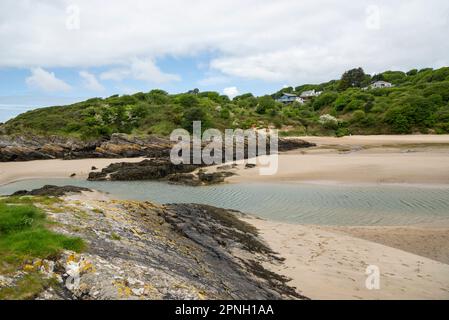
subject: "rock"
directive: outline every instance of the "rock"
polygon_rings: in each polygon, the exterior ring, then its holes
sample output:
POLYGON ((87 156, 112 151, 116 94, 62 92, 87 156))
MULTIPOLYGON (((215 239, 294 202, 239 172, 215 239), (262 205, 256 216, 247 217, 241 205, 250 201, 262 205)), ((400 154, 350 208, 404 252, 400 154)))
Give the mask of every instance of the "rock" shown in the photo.
POLYGON ((233 166, 231 165, 225 165, 221 166, 219 166, 218 165, 217 170, 223 171, 221 170, 229 170, 233 168, 233 166))
POLYGON ((92 171, 97 170, 98 170, 98 168, 94 166, 92 166, 91 169, 92 171))
POLYGON ((108 202, 92 200, 87 200, 82 203, 66 197, 60 205, 64 210, 51 207, 45 208, 48 215, 58 224, 58 231, 73 235, 73 226, 77 226, 75 235, 81 237, 89 244, 87 251, 80 253, 65 251, 58 257, 53 270, 55 277, 62 277, 62 283, 53 286, 52 291, 47 290, 39 296, 49 298, 98 300, 137 299, 278 299, 305 298, 297 293, 295 289, 289 286, 287 279, 269 271, 263 267, 263 263, 281 263, 281 259, 260 239, 256 228, 239 219, 244 215, 240 212, 203 205, 193 204, 173 204, 160 206, 149 202, 125 201, 116 200, 108 202), (113 232, 121 236, 122 241, 110 241, 109 235, 113 232), (101 210, 105 214, 99 215, 95 210, 101 210), (83 219, 79 218, 79 212, 83 212, 83 219), (137 237, 131 230, 141 235, 137 237))
POLYGON ((72 178, 76 176, 76 173, 73 173, 69 176, 72 178))
POLYGON ((66 194, 73 193, 80 193, 83 191, 92 192, 92 190, 87 188, 82 187, 70 186, 62 186, 46 185, 43 187, 38 189, 30 190, 32 191, 22 190, 18 191, 12 194, 12 196, 23 196, 27 195, 38 196, 62 196, 66 194))
POLYGON ((256 167, 256 164, 246 163, 245 165, 245 169, 248 169, 256 167))
POLYGON ((312 147, 316 146, 316 144, 305 141, 301 139, 295 138, 279 138, 278 143, 278 151, 283 152, 301 148, 305 148, 312 147))
POLYGON ((234 175, 234 173, 226 171, 225 171, 220 172, 204 173, 199 173, 198 176, 200 181, 204 184, 210 185, 211 184, 216 184, 224 182, 225 178, 229 177, 234 175))
MULTIPOLYGON (((147 136, 139 137, 118 133, 113 133, 109 139, 104 138, 91 141, 83 141, 78 139, 53 136, 12 136, 0 135, 0 162, 13 161, 26 161, 58 158, 59 159, 105 158, 138 157, 163 158, 169 157, 173 144, 170 140, 153 136, 147 136)), ((304 148, 313 146, 315 145, 299 139, 285 138, 280 138, 278 142, 279 151, 286 151, 298 148, 304 148)), ((254 157, 255 154, 248 155, 247 149, 244 157, 254 157)), ((247 140, 243 143, 247 146, 247 140)))
POLYGON ((188 165, 180 164, 176 165, 171 162, 169 158, 159 158, 157 159, 150 159, 135 163, 127 163, 125 162, 112 164, 105 168, 100 172, 91 172, 88 177, 88 180, 94 181, 103 180, 156 180, 164 178, 175 173, 188 173, 194 171, 199 165, 188 165))
POLYGON ((23 137, 21 136, 0 136, 0 162, 13 161, 25 161, 57 158, 62 159, 103 158, 136 157, 165 157, 169 156, 172 144, 169 140, 151 136, 146 136, 141 138, 130 136, 123 134, 112 134, 110 139, 102 139, 91 141, 83 141, 71 138, 65 138, 53 136, 46 137, 32 136, 23 137))

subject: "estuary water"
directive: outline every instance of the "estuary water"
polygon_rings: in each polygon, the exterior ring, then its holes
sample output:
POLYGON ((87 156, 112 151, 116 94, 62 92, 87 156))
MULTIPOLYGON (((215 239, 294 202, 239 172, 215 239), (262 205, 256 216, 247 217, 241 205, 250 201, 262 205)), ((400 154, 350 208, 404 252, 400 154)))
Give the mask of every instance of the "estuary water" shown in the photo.
POLYGON ((121 182, 92 182, 79 179, 37 179, 17 182, 0 187, 0 195, 10 194, 18 190, 39 188, 46 184, 82 186, 110 193, 113 198, 135 200, 146 200, 162 204, 167 203, 199 203, 237 210, 273 220, 305 224, 334 225, 405 225, 436 222, 449 219, 449 187, 434 187, 375 185, 352 186, 346 185, 329 185, 285 183, 281 184, 268 183, 248 184, 229 184, 201 187, 182 186, 150 181, 121 182))

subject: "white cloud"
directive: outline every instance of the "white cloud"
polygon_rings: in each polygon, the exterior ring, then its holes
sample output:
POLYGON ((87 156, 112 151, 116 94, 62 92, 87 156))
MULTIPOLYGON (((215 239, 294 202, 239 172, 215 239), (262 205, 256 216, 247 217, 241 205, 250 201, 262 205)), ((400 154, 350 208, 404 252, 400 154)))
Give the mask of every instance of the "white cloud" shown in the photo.
POLYGON ((163 83, 175 81, 180 81, 180 76, 173 74, 165 73, 160 70, 154 63, 151 59, 142 60, 133 58, 129 65, 130 66, 126 66, 112 69, 102 73, 100 76, 101 79, 106 80, 111 80, 120 81, 126 78, 133 78, 133 79, 146 81, 154 83, 163 83))
POLYGON ((39 67, 31 69, 31 76, 26 78, 26 83, 31 87, 40 89, 48 92, 59 91, 67 91, 71 89, 70 85, 62 80, 57 78, 53 72, 49 72, 39 67))
POLYGON ((178 80, 179 76, 162 72, 154 63, 160 57, 185 57, 212 51, 214 59, 210 63, 211 70, 226 76, 295 83, 330 79, 355 66, 363 66, 368 72, 388 69, 392 67, 407 69, 414 67, 449 65, 449 42, 446 37, 449 32, 449 2, 445 0, 377 1, 285 0, 218 0, 214 1, 152 0, 109 1, 107 6, 100 0, 52 1, 1 0, 0 5, 0 67, 74 67, 84 69, 89 67, 108 66, 112 69, 103 74, 101 79, 122 79, 127 77, 160 83, 178 80), (74 3, 80 8, 79 29, 67 30, 66 25, 68 17, 67 6, 74 3), (132 57, 146 57, 137 61, 132 57), (374 2, 378 10, 372 10, 374 2))
POLYGON ((198 85, 206 87, 211 86, 228 83, 231 79, 229 77, 220 75, 210 75, 212 76, 208 76, 198 81, 198 85))
POLYGON ((82 71, 78 73, 83 80, 84 87, 92 91, 104 91, 105 89, 99 82, 94 74, 92 74, 86 71, 82 71))
POLYGON ((223 93, 229 97, 231 99, 238 95, 239 93, 238 89, 234 86, 232 87, 228 87, 223 89, 223 93))

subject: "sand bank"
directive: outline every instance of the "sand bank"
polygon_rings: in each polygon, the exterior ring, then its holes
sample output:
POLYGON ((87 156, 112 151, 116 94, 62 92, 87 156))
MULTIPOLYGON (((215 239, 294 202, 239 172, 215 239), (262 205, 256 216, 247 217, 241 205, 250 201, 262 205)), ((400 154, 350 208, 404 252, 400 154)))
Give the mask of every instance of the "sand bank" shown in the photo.
POLYGON ((347 235, 330 231, 323 227, 307 226, 281 223, 252 218, 245 220, 257 227, 261 235, 274 251, 278 252, 286 260, 281 264, 264 266, 293 280, 289 283, 299 289, 301 293, 313 299, 449 299, 449 265, 401 250, 347 235), (376 265, 380 271, 380 290, 368 290, 365 284, 367 278, 366 269, 368 265, 376 265))
POLYGON ((280 154, 277 173, 273 175, 259 176, 259 168, 245 169, 241 165, 237 171, 237 175, 228 179, 230 183, 249 182, 295 182, 348 183, 377 183, 436 184, 445 185, 449 184, 449 135, 434 136, 412 136, 353 136, 340 138, 328 137, 300 137, 306 140, 317 143, 317 147, 305 149, 300 149, 280 154))
POLYGON ((90 159, 68 160, 62 160, 58 159, 52 160, 41 160, 22 162, 6 162, 0 163, 0 185, 10 183, 15 181, 31 179, 52 178, 69 178, 74 172, 77 178, 86 178, 91 170, 92 166, 94 166, 100 170, 112 163, 121 162, 138 162, 144 160, 144 158, 125 158, 123 159, 90 159))

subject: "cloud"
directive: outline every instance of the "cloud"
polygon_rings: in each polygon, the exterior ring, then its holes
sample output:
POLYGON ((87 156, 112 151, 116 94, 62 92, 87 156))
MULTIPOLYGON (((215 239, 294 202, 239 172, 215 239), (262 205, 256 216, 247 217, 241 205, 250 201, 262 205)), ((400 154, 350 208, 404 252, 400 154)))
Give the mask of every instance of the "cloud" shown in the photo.
POLYGON ((393 68, 407 69, 417 67, 449 65, 447 34, 449 30, 449 2, 445 0, 412 1, 363 0, 357 1, 305 0, 246 0, 187 1, 181 0, 125 1, 110 1, 106 7, 103 0, 49 1, 31 2, 27 0, 1 0, 0 5, 0 67, 73 67, 83 69, 91 67, 111 67, 110 71, 104 73, 100 79, 118 79, 131 78, 159 83, 179 80, 179 76, 162 72, 154 63, 161 57, 189 57, 210 52, 210 71, 230 77, 294 83, 325 80, 339 75, 348 68, 362 66, 369 72, 393 68), (79 21, 76 28, 67 28, 67 21, 79 21), (69 4, 79 6, 79 11, 67 11, 69 4), (79 17, 70 16, 79 12, 79 17), (136 61, 131 57, 142 57, 136 61))
POLYGON ((92 74, 86 71, 82 71, 78 73, 83 80, 84 87, 92 91, 104 91, 105 89, 99 82, 94 74, 92 74))
POLYGON ((230 82, 231 79, 229 77, 220 75, 210 75, 212 76, 208 76, 198 81, 198 84, 205 87, 217 85, 226 83, 230 82))
POLYGON ((223 89, 223 93, 229 97, 231 99, 238 95, 239 93, 238 89, 234 86, 232 87, 228 87, 223 89))
POLYGON ((26 78, 26 83, 31 87, 40 89, 48 92, 59 91, 69 91, 72 87, 62 80, 57 78, 54 73, 45 70, 39 67, 31 69, 31 76, 26 78))
POLYGON ((117 68, 112 69, 102 73, 100 76, 101 79, 106 80, 111 80, 120 81, 124 79, 129 78, 146 81, 159 84, 169 82, 176 81, 180 81, 180 76, 175 74, 165 73, 160 70, 151 59, 133 59, 128 66, 117 68))

